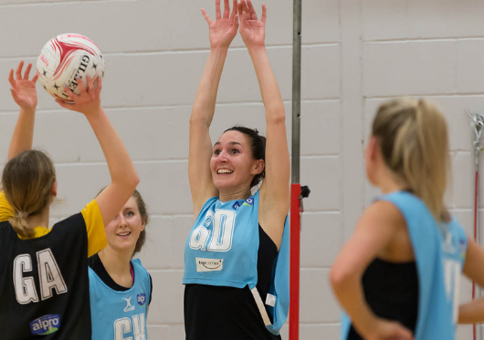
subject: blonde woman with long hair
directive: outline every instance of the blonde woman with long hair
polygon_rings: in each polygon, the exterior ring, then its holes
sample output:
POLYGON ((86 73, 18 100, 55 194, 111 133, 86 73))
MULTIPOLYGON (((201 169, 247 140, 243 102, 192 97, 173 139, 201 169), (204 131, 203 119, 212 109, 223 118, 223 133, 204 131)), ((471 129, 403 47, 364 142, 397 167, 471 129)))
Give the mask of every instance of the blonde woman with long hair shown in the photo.
MULTIPOLYGON (((337 298, 344 310, 341 339, 348 340, 363 339, 370 340, 385 339, 454 340, 458 313, 459 278, 462 272, 482 285, 484 281, 482 270, 475 263, 484 263, 483 251, 466 235, 458 222, 448 211, 444 203, 444 199, 450 167, 447 125, 443 114, 427 100, 407 99, 393 100, 383 103, 379 108, 373 122, 370 139, 365 153, 366 173, 370 183, 380 188, 382 193, 364 213, 357 225, 353 235, 343 248, 331 269, 330 280, 337 298)), ((462 308, 469 310, 467 322, 475 316, 482 318, 482 311, 473 304, 462 308)))

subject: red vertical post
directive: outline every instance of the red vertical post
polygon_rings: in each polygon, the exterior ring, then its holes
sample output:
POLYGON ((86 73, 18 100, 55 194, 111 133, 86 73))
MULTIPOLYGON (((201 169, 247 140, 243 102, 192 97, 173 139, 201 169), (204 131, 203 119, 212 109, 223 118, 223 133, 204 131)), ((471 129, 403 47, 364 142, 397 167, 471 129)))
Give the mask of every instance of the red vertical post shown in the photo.
MULTIPOLYGON (((477 162, 476 160, 475 182, 475 187, 474 208, 474 242, 475 240, 478 244, 478 233, 477 229, 478 223, 478 175, 479 174, 477 162)), ((477 339, 476 324, 473 324, 473 339, 475 340, 477 339)), ((473 280, 472 285, 472 300, 476 299, 475 298, 475 283, 473 280)))
POLYGON ((301 185, 298 183, 291 185, 291 198, 290 221, 290 233, 291 237, 290 242, 290 298, 289 321, 289 340, 299 340, 299 312, 300 290, 300 208, 301 185))
POLYGON ((299 340, 299 313, 300 271, 300 198, 301 194, 300 175, 300 132, 301 128, 300 124, 301 116, 301 70, 302 20, 302 0, 293 0, 293 52, 292 75, 292 141, 291 164, 291 198, 290 221, 290 297, 289 320, 289 340, 299 340))

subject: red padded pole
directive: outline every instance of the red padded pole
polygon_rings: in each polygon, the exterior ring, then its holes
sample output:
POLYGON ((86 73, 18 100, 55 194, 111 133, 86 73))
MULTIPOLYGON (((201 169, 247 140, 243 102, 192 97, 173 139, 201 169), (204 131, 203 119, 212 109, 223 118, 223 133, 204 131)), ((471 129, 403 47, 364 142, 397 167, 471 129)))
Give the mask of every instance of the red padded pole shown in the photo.
POLYGON ((299 312, 300 290, 300 209, 301 184, 291 184, 291 198, 290 221, 290 298, 289 321, 289 340, 299 340, 299 312))

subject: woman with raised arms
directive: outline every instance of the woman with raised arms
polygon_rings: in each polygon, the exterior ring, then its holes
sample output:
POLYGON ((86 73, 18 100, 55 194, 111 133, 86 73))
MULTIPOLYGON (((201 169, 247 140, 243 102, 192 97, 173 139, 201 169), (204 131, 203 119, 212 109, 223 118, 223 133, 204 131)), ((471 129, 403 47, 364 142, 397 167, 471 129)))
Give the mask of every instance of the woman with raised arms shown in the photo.
POLYGON ((189 165, 189 178, 194 210, 194 223, 185 245, 185 272, 183 282, 186 286, 184 302, 186 340, 210 339, 215 340, 279 339, 279 331, 287 317, 289 293, 288 289, 289 279, 288 243, 289 235, 287 217, 289 206, 289 155, 286 137, 285 111, 278 85, 268 59, 265 44, 266 6, 262 5, 262 17, 258 19, 255 9, 250 1, 234 2, 230 12, 229 0, 225 0, 223 14, 217 0, 215 21, 202 9, 203 14, 208 24, 211 49, 196 96, 190 120, 189 165), (240 34, 246 46, 255 69, 265 109, 267 132, 267 140, 254 129, 235 126, 226 130, 212 146, 209 130, 214 114, 218 87, 230 43, 236 36, 240 21, 240 34))

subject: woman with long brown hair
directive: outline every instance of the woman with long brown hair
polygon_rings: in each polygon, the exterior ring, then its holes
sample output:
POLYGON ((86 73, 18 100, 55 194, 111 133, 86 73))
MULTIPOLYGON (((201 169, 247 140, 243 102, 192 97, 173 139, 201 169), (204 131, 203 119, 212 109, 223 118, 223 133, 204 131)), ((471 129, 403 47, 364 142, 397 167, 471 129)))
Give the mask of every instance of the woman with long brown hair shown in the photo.
POLYGON ((202 9, 209 28, 211 49, 196 96, 190 121, 189 166, 189 178, 194 210, 194 225, 185 245, 185 272, 183 282, 185 286, 185 327, 187 340, 208 339, 245 339, 278 339, 280 329, 287 318, 288 304, 288 238, 287 217, 289 206, 289 155, 286 135, 284 106, 276 79, 270 65, 265 46, 265 24, 267 15, 266 6, 262 5, 262 15, 260 21, 251 1, 234 2, 230 12, 229 0, 225 0, 223 15, 217 0, 215 21, 202 9), (214 114, 218 87, 229 46, 236 35, 238 29, 250 55, 258 80, 264 106, 267 129, 267 139, 259 135, 257 130, 238 126, 227 129, 212 146, 209 130, 214 114))
POLYGON ((133 194, 114 218, 105 227, 107 246, 98 253, 89 258, 89 276, 92 328, 92 340, 99 340, 125 338, 147 338, 147 327, 146 323, 149 306, 152 298, 152 281, 151 276, 141 263, 140 259, 133 259, 133 256, 141 250, 146 240, 146 227, 149 221, 149 215, 143 197, 136 189, 133 194))

